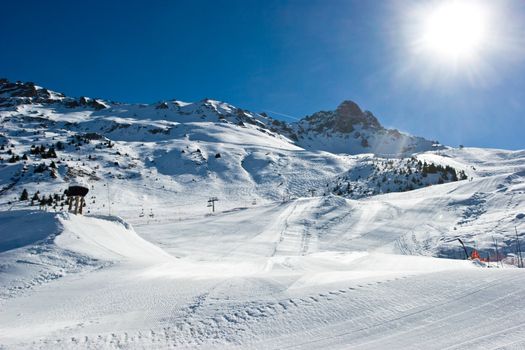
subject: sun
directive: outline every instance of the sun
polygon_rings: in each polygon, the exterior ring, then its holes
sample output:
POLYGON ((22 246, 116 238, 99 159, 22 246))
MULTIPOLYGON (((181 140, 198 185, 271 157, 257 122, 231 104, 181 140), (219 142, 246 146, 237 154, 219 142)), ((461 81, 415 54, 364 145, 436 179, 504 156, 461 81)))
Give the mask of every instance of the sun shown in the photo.
POLYGON ((483 47, 487 39, 487 14, 484 8, 478 3, 464 0, 451 1, 441 2, 429 11, 423 22, 421 42, 426 51, 443 59, 449 59, 458 60, 467 58, 478 54, 483 47))

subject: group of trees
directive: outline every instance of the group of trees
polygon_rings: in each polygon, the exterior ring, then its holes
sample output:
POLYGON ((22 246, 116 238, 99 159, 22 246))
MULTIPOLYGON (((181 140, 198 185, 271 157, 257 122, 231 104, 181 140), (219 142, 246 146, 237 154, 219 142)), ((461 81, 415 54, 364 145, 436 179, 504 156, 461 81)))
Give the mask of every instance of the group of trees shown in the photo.
POLYGON ((421 170, 422 176, 425 177, 429 174, 441 174, 440 180, 444 181, 449 180, 451 181, 466 180, 468 177, 464 171, 462 170, 458 172, 452 167, 448 165, 444 166, 440 165, 436 165, 432 163, 428 164, 425 161, 422 165, 420 160, 418 163, 418 165, 421 170))
POLYGON ((6 161, 9 163, 15 163, 21 160, 22 159, 27 160, 27 155, 24 154, 21 158, 20 156, 13 153, 11 153, 11 157, 6 161))
MULTIPOLYGON (((30 149, 30 154, 39 156, 43 159, 54 158, 58 158, 54 147, 51 147, 48 149, 43 145, 38 146, 32 145, 30 149)), ((26 153, 21 156, 16 154, 12 149, 15 146, 13 145, 7 150, 6 154, 11 156, 7 160, 8 163, 16 163, 20 161, 25 161, 29 159, 26 153)), ((6 148, 2 145, 0 150, 4 150, 6 148)), ((0 158, 0 161, 3 161, 3 158, 0 158)))
POLYGON ((30 200, 29 192, 24 188, 19 198, 20 201, 30 201, 30 205, 32 206, 36 205, 53 207, 56 210, 59 206, 63 208, 66 203, 66 197, 65 192, 61 194, 54 193, 56 194, 42 195, 39 190, 32 195, 30 200))
MULTIPOLYGON (((57 158, 57 154, 55 150, 55 146, 51 146, 47 149, 45 145, 32 145, 30 148, 29 154, 39 157, 42 159, 55 159, 57 158)), ((54 160, 47 164, 43 162, 39 164, 33 164, 33 173, 43 173, 49 170, 52 177, 56 177, 57 175, 55 169, 57 169, 57 165, 54 160)), ((8 163, 16 163, 20 161, 25 161, 29 160, 29 156, 25 153, 21 156, 17 154, 13 150, 15 145, 11 145, 6 152, 6 154, 11 156, 7 160, 8 163)), ((60 142, 56 142, 56 147, 63 150, 63 144, 60 142)), ((4 162, 4 159, 0 157, 0 162, 4 162)), ((1 149, 5 150, 5 146, 3 144, 1 149)), ((24 172, 28 169, 24 168, 24 172)))
POLYGON ((91 144, 91 141, 100 141, 94 147, 98 149, 109 148, 113 148, 115 144, 110 140, 106 138, 102 135, 98 133, 90 132, 92 133, 88 133, 80 135, 75 135, 70 138, 67 144, 75 147, 78 152, 82 146, 86 145, 91 144))
POLYGON ((463 170, 459 171, 448 165, 441 165, 419 160, 414 157, 402 160, 371 160, 370 162, 352 170, 345 176, 338 178, 336 183, 331 192, 337 195, 344 195, 356 198, 368 196, 383 193, 408 191, 427 186, 434 185, 463 180, 468 178, 466 174, 463 170))
POLYGON ((41 163, 34 167, 33 172, 36 173, 42 173, 48 170, 53 169, 57 169, 57 166, 55 162, 53 161, 51 161, 51 162, 48 166, 45 162, 41 163))
POLYGON ((30 154, 34 155, 38 155, 43 159, 53 158, 57 158, 57 155, 54 147, 53 146, 46 150, 46 147, 43 145, 38 146, 32 145, 30 150, 30 154))

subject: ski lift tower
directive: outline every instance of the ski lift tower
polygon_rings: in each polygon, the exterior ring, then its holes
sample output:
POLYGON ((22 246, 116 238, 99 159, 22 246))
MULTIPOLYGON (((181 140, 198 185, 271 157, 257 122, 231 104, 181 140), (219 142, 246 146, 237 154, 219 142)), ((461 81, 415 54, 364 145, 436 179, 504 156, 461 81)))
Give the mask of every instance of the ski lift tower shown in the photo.
POLYGON ((207 207, 211 207, 212 209, 213 214, 215 211, 215 202, 220 200, 216 197, 212 197, 208 200, 208 203, 207 207))
POLYGON ((72 182, 69 186, 66 193, 68 197, 67 204, 68 202, 68 208, 69 212, 76 214, 83 214, 83 208, 85 204, 85 198, 86 194, 90 191, 88 185, 81 181, 76 182, 72 182), (72 208, 74 204, 74 209, 72 208))

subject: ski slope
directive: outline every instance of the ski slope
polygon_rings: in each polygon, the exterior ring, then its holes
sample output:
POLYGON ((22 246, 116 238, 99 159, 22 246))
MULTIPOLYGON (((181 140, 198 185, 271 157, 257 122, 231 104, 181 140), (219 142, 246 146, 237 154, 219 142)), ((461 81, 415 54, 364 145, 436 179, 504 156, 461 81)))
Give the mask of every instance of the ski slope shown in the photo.
MULTIPOLYGON (((136 226, 137 233, 121 219, 59 215, 49 222, 49 238, 2 253, 2 282, 11 279, 11 294, 3 294, 0 327, 1 344, 7 348, 173 348, 259 348, 263 349, 302 348, 316 349, 320 347, 373 349, 392 348, 486 348, 523 346, 525 316, 522 311, 525 276, 519 268, 487 269, 468 261, 381 253, 343 247, 337 239, 319 237, 305 242, 296 236, 307 235, 298 229, 304 224, 296 220, 299 216, 309 218, 322 199, 315 198, 225 213, 195 221, 136 226), (35 265, 41 254, 34 249, 52 251, 57 262, 64 257, 76 256, 77 269, 72 271, 58 265, 61 274, 49 279, 42 270, 24 274, 24 265, 35 265), (28 288, 17 286, 40 279, 41 283, 28 288)), ((43 213, 22 213, 26 216, 49 216, 43 213)))
POLYGON ((338 349, 406 349, 525 348, 524 275, 516 266, 516 233, 522 241, 525 234, 525 151, 444 147, 433 142, 382 128, 370 112, 363 112, 347 101, 348 111, 319 112, 316 117, 291 126, 211 99, 197 102, 166 101, 150 105, 112 103, 85 98, 75 99, 29 84, 9 84, 0 95, 0 267, 0 349, 143 348, 338 349), (409 161, 451 167, 468 178, 439 184, 438 175, 421 176, 416 190, 394 192, 401 180, 409 184, 412 178, 398 169, 409 161), (69 184, 78 178, 90 184, 84 216, 67 214, 61 196, 69 184), (355 177, 360 193, 335 195, 334 186, 355 177), (465 260, 460 238, 470 252, 475 249, 491 263, 465 260), (217 197, 215 213, 207 205, 210 197, 217 197), (38 208, 40 199, 51 197, 51 203, 38 208), (393 149, 395 160, 379 155, 393 149), (24 188, 29 199, 19 199, 24 188), (395 164, 387 169, 376 164, 395 164))

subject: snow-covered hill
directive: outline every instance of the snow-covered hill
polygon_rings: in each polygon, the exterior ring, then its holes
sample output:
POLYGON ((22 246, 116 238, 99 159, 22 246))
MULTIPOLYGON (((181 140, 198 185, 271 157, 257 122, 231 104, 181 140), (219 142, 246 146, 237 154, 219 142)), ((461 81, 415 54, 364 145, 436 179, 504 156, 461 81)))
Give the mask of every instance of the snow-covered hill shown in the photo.
POLYGON ((358 158, 359 160, 348 172, 342 176, 337 177, 335 184, 331 190, 335 194, 352 198, 361 198, 382 193, 399 192, 403 192, 429 186, 464 180, 468 179, 465 170, 458 170, 449 165, 441 165, 419 160, 415 157, 404 159, 384 159, 375 157, 365 156, 358 158))
POLYGON ((446 147, 427 140, 383 128, 371 112, 363 112, 354 102, 344 101, 334 112, 319 112, 296 123, 289 124, 210 99, 189 103, 173 100, 147 104, 124 104, 98 99, 69 97, 29 83, 0 82, 0 347, 14 348, 209 347, 274 348, 386 348, 458 348, 512 344, 523 347, 523 276, 516 266, 517 239, 525 236, 525 151, 446 147), (64 190, 77 179, 90 185, 84 217, 66 214, 64 190), (492 263, 466 261, 458 238, 463 241, 469 254, 475 249, 492 263), (210 197, 217 197, 214 214, 208 205, 210 197))

